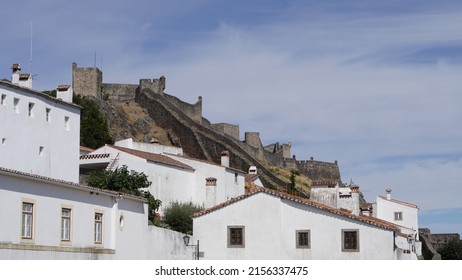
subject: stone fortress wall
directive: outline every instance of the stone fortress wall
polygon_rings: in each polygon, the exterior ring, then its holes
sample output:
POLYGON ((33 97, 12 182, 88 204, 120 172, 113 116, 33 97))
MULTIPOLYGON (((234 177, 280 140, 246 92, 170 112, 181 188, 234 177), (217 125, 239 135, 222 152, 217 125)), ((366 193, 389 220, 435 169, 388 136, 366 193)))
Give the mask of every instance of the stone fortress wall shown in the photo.
POLYGON ((291 144, 282 144, 276 143, 265 146, 262 143, 259 132, 245 132, 243 141, 240 140, 240 136, 239 125, 224 123, 211 124, 207 119, 202 116, 202 97, 198 96, 198 101, 194 104, 187 103, 174 96, 165 93, 166 79, 163 75, 157 79, 140 79, 139 84, 125 84, 103 83, 102 80, 103 73, 96 67, 78 67, 76 63, 72 63, 72 85, 76 94, 89 95, 98 98, 127 102, 134 101, 136 94, 148 89, 155 94, 161 95, 182 112, 196 122, 232 140, 253 157, 261 161, 265 161, 281 167, 288 167, 300 170, 302 173, 313 179, 324 179, 320 177, 333 176, 340 179, 340 174, 337 162, 331 163, 311 160, 305 161, 298 161, 291 157, 291 144), (321 176, 317 175, 317 173, 324 174, 321 176))

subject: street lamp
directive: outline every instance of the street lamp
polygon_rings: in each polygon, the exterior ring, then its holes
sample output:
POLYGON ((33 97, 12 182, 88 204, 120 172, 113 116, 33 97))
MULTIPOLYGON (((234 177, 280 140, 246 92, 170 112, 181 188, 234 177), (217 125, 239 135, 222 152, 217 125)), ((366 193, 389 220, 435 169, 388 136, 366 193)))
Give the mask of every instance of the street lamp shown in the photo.
POLYGON ((190 240, 190 236, 186 235, 183 237, 184 243, 185 245, 189 247, 195 247, 195 251, 194 256, 196 260, 199 260, 199 240, 197 240, 197 245, 189 245, 190 240))

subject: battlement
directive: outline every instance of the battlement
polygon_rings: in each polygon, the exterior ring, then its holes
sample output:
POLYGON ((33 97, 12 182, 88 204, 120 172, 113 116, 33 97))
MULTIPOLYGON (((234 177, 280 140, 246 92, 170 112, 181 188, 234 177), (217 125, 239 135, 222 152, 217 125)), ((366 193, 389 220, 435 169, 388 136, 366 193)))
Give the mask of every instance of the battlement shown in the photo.
POLYGON ((145 89, 149 89, 158 94, 163 94, 165 89, 166 83, 166 78, 163 76, 162 76, 158 79, 140 79, 139 84, 139 90, 141 91, 145 89))

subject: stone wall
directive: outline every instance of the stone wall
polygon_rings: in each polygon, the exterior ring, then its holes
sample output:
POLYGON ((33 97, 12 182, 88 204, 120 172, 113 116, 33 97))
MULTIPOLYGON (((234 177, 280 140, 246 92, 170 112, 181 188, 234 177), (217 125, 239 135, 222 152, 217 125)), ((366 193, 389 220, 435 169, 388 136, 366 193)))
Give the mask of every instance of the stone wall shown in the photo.
POLYGON ((218 132, 224 133, 225 134, 238 140, 240 139, 239 125, 235 125, 226 123, 215 123, 217 124, 212 124, 213 129, 214 129, 218 132))
POLYGON ((460 235, 456 233, 435 234, 432 234, 428 228, 420 228, 419 231, 419 235, 426 238, 426 239, 432 246, 436 251, 440 250, 446 243, 452 240, 457 239, 455 240, 460 240, 460 235))
POLYGON ((333 163, 320 161, 317 161, 312 158, 309 160, 296 161, 297 168, 301 173, 313 180, 338 180, 339 184, 341 183, 341 178, 337 160, 333 163))
POLYGON ((77 63, 72 63, 72 87, 75 94, 79 94, 83 96, 91 96, 101 98, 102 80, 102 72, 96 67, 77 67, 77 63))
POLYGON ((107 95, 107 97, 112 100, 123 101, 132 101, 135 99, 135 95, 139 85, 133 84, 113 84, 103 83, 102 86, 102 96, 104 99, 107 95))

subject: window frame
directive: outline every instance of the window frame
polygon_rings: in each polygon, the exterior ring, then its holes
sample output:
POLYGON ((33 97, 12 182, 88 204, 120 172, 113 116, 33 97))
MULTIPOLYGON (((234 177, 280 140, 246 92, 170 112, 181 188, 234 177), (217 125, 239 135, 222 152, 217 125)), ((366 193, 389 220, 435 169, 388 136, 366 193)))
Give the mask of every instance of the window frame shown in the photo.
POLYGON ((227 247, 230 248, 245 248, 245 226, 227 226, 227 247), (232 236, 236 233, 233 232, 236 230, 236 232, 240 232, 240 238, 240 242, 234 241, 232 240, 239 237, 234 237, 232 236))
POLYGON ((360 250, 360 238, 359 229, 342 229, 341 233, 342 251, 343 252, 359 252, 360 250), (348 238, 354 237, 354 245, 351 249, 349 244, 352 241, 348 241, 345 239, 349 237, 346 236, 351 234, 355 234, 352 236, 348 238))
POLYGON ((34 109, 35 103, 31 102, 29 102, 28 105, 28 116, 32 118, 34 117, 34 109))
POLYGON ((296 244, 296 249, 311 249, 311 231, 307 229, 308 230, 296 230, 295 234, 296 244), (302 234, 307 234, 307 239, 306 237, 307 243, 308 244, 300 244, 300 235, 302 234))
POLYGON ((402 221, 403 219, 403 212, 401 211, 396 211, 398 212, 394 212, 394 220, 397 221, 402 221))
POLYGON ((102 245, 103 243, 103 236, 104 214, 101 212, 94 212, 94 223, 93 240, 95 245, 102 245), (100 219, 97 219, 97 217, 100 217, 100 219))
POLYGON ((21 242, 32 243, 34 242, 35 236, 35 230, 36 208, 36 204, 35 200, 26 199, 22 199, 21 201, 20 216, 20 238, 21 242), (31 207, 30 211, 25 210, 24 207, 26 205, 30 205, 31 207), (25 231, 26 226, 29 228, 28 232, 25 231), (25 217, 29 217, 26 221, 25 217))
POLYGON ((72 218, 73 212, 72 207, 66 206, 61 206, 61 218, 60 237, 61 243, 67 244, 71 242, 72 240, 72 227, 73 229, 72 222, 72 218), (68 216, 64 216, 64 211, 68 209, 69 214, 68 216), (65 227, 67 227, 66 232, 67 230, 67 235, 66 237, 65 231, 65 227))
POLYGON ((0 99, 0 105, 6 106, 6 101, 5 103, 7 95, 5 94, 1 94, 0 99))

